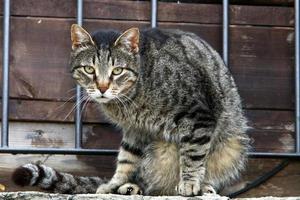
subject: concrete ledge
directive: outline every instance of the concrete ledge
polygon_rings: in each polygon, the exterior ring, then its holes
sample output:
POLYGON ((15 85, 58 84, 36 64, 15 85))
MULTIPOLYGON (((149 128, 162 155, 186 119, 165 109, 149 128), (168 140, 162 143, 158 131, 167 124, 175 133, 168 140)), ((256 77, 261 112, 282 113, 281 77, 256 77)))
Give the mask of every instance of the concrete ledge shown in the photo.
POLYGON ((33 192, 2 192, 4 193, 0 193, 0 199, 7 200, 62 200, 227 200, 230 198, 226 197, 222 197, 218 195, 211 195, 195 197, 191 197, 171 196, 144 196, 138 195, 128 196, 124 195, 106 194, 87 194, 71 195, 55 194, 51 193, 33 192))
MULTIPOLYGON (((158 197, 150 196, 141 196, 137 195, 133 196, 129 196, 109 194, 88 194, 72 195, 54 194, 50 193, 34 192, 4 192, 0 194, 0 200, 229 200, 229 197, 224 197, 217 195, 208 195, 193 197, 170 196, 156 196, 158 197)), ((300 200, 300 197, 263 197, 261 198, 238 198, 235 200, 300 200)))

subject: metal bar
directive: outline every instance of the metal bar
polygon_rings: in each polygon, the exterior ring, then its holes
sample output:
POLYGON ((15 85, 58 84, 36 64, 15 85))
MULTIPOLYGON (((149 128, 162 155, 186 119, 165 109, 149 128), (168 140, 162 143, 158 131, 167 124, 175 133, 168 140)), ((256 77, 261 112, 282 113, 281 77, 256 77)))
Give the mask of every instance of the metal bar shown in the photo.
POLYGON ((7 147, 9 143, 8 132, 9 128, 8 124, 9 106, 9 42, 10 34, 9 36, 10 26, 10 0, 5 0, 4 3, 4 11, 3 32, 3 58, 2 87, 2 117, 1 138, 1 147, 7 147))
MULTIPOLYGON (((81 115, 82 107, 81 103, 82 93, 82 89, 78 84, 76 87, 76 101, 75 120, 75 147, 76 149, 80 149, 81 148, 82 124, 81 115)), ((83 0, 77 0, 77 24, 81 26, 82 26, 83 17, 82 12, 83 14, 83 0)))
POLYGON ((229 11, 228 13, 229 5, 229 0, 223 0, 223 57, 224 63, 228 66, 229 64, 228 55, 229 46, 228 41, 229 37, 229 11))
MULTIPOLYGON (((85 155, 108 155, 110 156, 117 155, 119 151, 118 150, 110 149, 74 149, 59 148, 61 149, 55 148, 4 148, 0 148, 0 153, 22 154, 64 154, 85 155)), ((294 153, 276 153, 256 152, 251 152, 247 154, 251 157, 260 158, 300 158, 300 154, 294 153)))
POLYGON ((82 26, 83 16, 83 0, 77 0, 77 24, 81 26, 82 26))
POLYGON ((300 21, 299 6, 299 0, 295 0, 295 47, 295 131, 296 137, 295 135, 296 145, 296 153, 300 153, 300 106, 300 80, 300 54, 300 39, 299 30, 300 24, 299 19, 300 21))
POLYGON ((84 155, 116 155, 118 154, 118 150, 108 149, 68 149, 64 148, 60 149, 56 148, 13 148, 0 148, 0 153, 22 154, 65 154, 84 155))
POLYGON ((248 155, 249 157, 260 158, 300 158, 300 153, 273 153, 269 152, 271 153, 265 152, 249 152, 248 155))
POLYGON ((151 27, 153 28, 157 27, 157 0, 151 0, 151 27))

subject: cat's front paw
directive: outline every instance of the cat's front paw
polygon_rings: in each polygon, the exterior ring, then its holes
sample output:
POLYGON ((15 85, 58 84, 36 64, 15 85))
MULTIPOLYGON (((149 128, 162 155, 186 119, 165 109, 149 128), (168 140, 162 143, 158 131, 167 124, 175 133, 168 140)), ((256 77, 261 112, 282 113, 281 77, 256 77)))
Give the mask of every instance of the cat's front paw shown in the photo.
POLYGON ((203 195, 206 194, 217 194, 215 190, 211 185, 206 185, 206 184, 202 186, 201 189, 203 195))
POLYGON ((127 183, 119 187, 119 189, 117 191, 118 194, 127 195, 142 195, 142 191, 138 185, 131 183, 127 183))
POLYGON ((185 181, 180 181, 177 190, 178 190, 178 194, 184 196, 192 196, 201 195, 201 185, 199 181, 189 180, 185 181))
POLYGON ((113 184, 105 183, 107 184, 103 184, 99 186, 96 192, 96 194, 106 194, 113 193, 114 190, 116 190, 116 186, 112 185, 113 184))

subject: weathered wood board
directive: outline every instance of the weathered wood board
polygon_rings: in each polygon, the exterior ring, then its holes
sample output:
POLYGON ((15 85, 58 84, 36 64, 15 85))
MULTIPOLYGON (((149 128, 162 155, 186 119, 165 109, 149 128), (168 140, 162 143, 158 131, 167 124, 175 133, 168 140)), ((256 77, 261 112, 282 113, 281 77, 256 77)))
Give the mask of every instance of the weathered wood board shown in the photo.
MULTIPOLYGON (((249 125, 251 128, 248 132, 253 139, 253 150, 259 151, 288 152, 294 151, 295 138, 294 137, 294 112, 290 111, 273 111, 247 110, 246 115, 249 121, 249 125)), ((10 100, 10 119, 14 121, 43 122, 63 122, 65 123, 74 122, 74 112, 71 112, 73 108, 73 103, 54 102, 25 100, 10 100)), ((97 104, 90 102, 82 112, 83 121, 87 123, 98 123, 93 128, 101 127, 105 128, 105 124, 109 122, 103 114, 101 114, 101 110, 97 104)), ((101 135, 98 139, 99 141, 103 137, 105 137, 115 133, 115 129, 111 128, 112 129, 106 129, 105 135, 101 135)), ((36 127, 35 130, 39 130, 35 124, 31 125, 29 122, 27 126, 36 127)), ((75 132, 69 128, 68 134, 71 135, 75 132)), ((12 123, 11 125, 12 129, 18 123, 12 123)), ((10 132, 12 136, 15 132, 10 132)), ((90 141, 94 141, 93 137, 90 141)), ((55 127, 55 124, 51 125, 55 127)), ((74 126, 70 124, 69 126, 74 126)))
MULTIPOLYGON (((25 148, 32 147, 63 148, 71 148, 75 146, 75 129, 74 124, 66 123, 51 123, 11 122, 9 125, 9 132, 10 130, 9 139, 9 147, 25 148)), ((107 124, 84 124, 83 129, 82 143, 84 148, 97 148, 118 149, 121 138, 121 131, 113 125, 107 124)))
MULTIPOLYGON (((67 123, 58 123, 60 124, 49 123, 11 122, 9 128, 10 133, 9 136, 9 146, 14 147, 74 147, 74 134, 75 132, 73 124, 67 123)), ((293 152, 295 148, 295 143, 293 127, 293 122, 286 118, 282 118, 277 126, 271 125, 265 126, 257 124, 254 120, 252 123, 253 127, 249 132, 249 134, 252 139, 252 143, 253 151, 264 152, 293 152)), ((85 124, 83 128, 83 147, 88 148, 100 148, 117 149, 121 139, 121 131, 114 126, 106 123, 93 123, 91 124, 85 124)), ((277 118, 284 117, 285 113, 271 113, 277 118)), ((259 119, 261 116, 257 116, 259 119)))

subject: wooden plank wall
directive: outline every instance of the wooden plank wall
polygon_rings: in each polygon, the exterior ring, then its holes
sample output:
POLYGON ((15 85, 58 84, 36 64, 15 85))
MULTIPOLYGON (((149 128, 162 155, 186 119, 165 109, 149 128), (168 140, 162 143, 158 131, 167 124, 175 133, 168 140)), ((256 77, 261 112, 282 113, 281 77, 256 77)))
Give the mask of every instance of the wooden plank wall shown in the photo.
MULTIPOLYGON (((73 106, 74 89, 75 85, 71 78, 68 67, 70 47, 70 25, 75 23, 76 9, 76 1, 70 0, 42 0, 12 0, 10 67, 10 145, 18 147, 70 147, 74 145, 73 106)), ((234 1, 234 5, 230 6, 230 67, 241 93, 246 114, 252 127, 249 133, 253 141, 253 150, 261 152, 293 152, 295 148, 294 117, 294 16, 292 1, 286 0, 260 1, 247 1, 234 1)), ((203 0, 191 3, 160 2, 158 9, 159 26, 165 28, 177 28, 188 31, 194 32, 206 40, 221 53, 222 37, 221 31, 222 9, 218 1, 203 0)), ((150 3, 146 1, 112 0, 84 0, 84 27, 91 31, 101 28, 124 30, 130 27, 149 28, 150 12, 150 3)), ((7 191, 27 190, 29 188, 19 188, 13 185, 9 178, 13 168, 21 164, 38 161, 43 162, 60 170, 83 175, 96 175, 110 177, 114 169, 114 157, 102 156, 15 155, 2 154, 0 161, 0 183, 6 186, 7 191)), ((120 131, 109 125, 96 104, 89 104, 84 114, 84 148, 113 148, 117 150, 121 136, 120 131)), ((283 196, 300 195, 300 161, 292 161, 288 167, 265 184, 240 196, 260 196, 271 195, 283 196)), ((241 180, 235 184, 237 189, 272 168, 281 160, 251 159, 246 172, 241 180)), ((0 1, 0 15, 2 15, 2 2, 0 1)), ((0 18, 0 28, 3 24, 0 18)), ((2 42, 0 48, 2 54, 2 42)))

